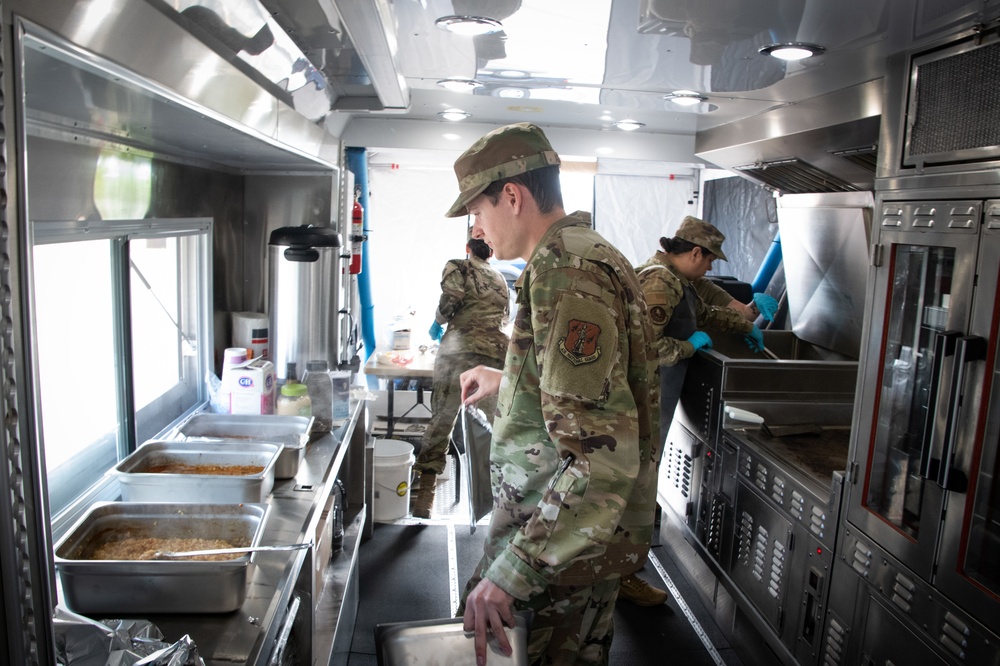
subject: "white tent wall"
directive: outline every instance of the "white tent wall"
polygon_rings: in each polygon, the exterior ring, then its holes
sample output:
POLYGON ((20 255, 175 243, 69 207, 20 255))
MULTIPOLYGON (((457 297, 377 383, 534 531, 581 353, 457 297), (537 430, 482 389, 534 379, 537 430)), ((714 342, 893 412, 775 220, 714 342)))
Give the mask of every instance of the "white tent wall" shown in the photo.
POLYGON ((410 342, 414 348, 430 341, 428 331, 433 321, 440 294, 440 280, 445 263, 451 258, 464 258, 467 233, 467 218, 446 218, 444 214, 458 193, 454 172, 448 167, 410 167, 401 164, 394 168, 389 165, 374 164, 369 167, 369 241, 366 245, 369 256, 370 281, 374 306, 373 320, 377 346, 386 348, 388 328, 396 316, 415 311, 410 342))
POLYGON ((685 215, 699 215, 698 186, 698 170, 690 166, 655 162, 600 159, 594 181, 595 200, 594 225, 597 231, 620 250, 635 266, 643 263, 659 249, 659 237, 672 236, 685 215))

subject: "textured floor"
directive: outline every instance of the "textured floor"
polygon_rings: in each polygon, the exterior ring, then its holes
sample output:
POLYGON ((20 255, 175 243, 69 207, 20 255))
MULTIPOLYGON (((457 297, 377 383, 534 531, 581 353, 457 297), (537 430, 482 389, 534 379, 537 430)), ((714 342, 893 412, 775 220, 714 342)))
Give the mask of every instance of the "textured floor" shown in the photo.
MULTIPOLYGON (((376 525, 372 539, 362 545, 360 556, 360 581, 361 599, 348 666, 377 666, 375 628, 380 624, 452 617, 457 600, 480 558, 486 533, 486 521, 479 521, 474 533, 470 533, 468 505, 460 479, 456 479, 449 457, 449 468, 439 480, 431 520, 407 518, 376 525), (456 482, 462 492, 456 502, 456 482)), ((651 551, 651 560, 639 575, 660 588, 674 588, 677 594, 661 607, 641 608, 622 600, 616 608, 614 640, 610 657, 611 666, 630 666, 667 663, 689 666, 742 666, 741 662, 666 550, 656 543, 651 551)))

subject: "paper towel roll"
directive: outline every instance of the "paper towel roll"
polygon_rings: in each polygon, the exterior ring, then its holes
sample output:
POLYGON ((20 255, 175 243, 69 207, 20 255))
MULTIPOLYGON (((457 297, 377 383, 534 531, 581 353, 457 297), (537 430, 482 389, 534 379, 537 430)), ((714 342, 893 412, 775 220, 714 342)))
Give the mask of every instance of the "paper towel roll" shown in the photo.
POLYGON ((246 347, 248 359, 259 358, 267 358, 269 354, 269 320, 267 314, 250 312, 234 312, 232 315, 233 347, 246 347))

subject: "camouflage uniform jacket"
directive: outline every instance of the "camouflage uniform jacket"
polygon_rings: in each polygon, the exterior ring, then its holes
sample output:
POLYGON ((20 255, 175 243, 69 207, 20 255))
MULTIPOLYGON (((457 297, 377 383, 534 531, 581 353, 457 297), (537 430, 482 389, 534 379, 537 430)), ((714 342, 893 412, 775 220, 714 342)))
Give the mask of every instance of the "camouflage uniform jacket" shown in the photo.
POLYGON ((712 306, 727 307, 734 298, 724 289, 705 277, 701 277, 694 281, 692 283, 698 295, 707 305, 712 306))
POLYGON ((503 329, 509 322, 509 291, 505 280, 502 275, 485 261, 475 257, 467 259, 454 259, 447 262, 443 270, 441 284, 441 294, 435 316, 436 323, 448 325, 438 354, 476 353, 501 360, 505 357, 509 340, 503 329))
MULTIPOLYGON (((648 307, 654 331, 657 336, 657 347, 660 363, 667 366, 674 366, 681 360, 692 357, 695 351, 693 346, 687 341, 665 336, 663 331, 684 294, 684 287, 693 284, 680 274, 669 261, 667 253, 659 251, 645 263, 635 269, 648 307)), ((732 309, 707 304, 699 298, 695 306, 698 329, 731 333, 749 333, 753 326, 741 314, 732 309)))
POLYGON ((518 307, 500 389, 490 457, 494 504, 484 560, 485 576, 519 600, 527 600, 553 585, 588 584, 642 568, 648 553, 655 509, 658 418, 658 369, 649 321, 634 272, 626 259, 591 228, 589 213, 577 212, 554 223, 534 250, 516 286, 518 307))

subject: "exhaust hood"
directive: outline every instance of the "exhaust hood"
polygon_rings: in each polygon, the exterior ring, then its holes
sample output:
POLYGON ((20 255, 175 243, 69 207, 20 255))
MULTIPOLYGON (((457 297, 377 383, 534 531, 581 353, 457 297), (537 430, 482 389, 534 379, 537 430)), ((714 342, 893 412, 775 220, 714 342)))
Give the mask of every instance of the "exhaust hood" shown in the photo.
POLYGON ((696 138, 695 153, 701 158, 722 168, 729 169, 780 194, 795 194, 870 191, 874 189, 881 111, 882 80, 878 79, 809 100, 800 104, 782 106, 746 119, 699 132, 696 138))

